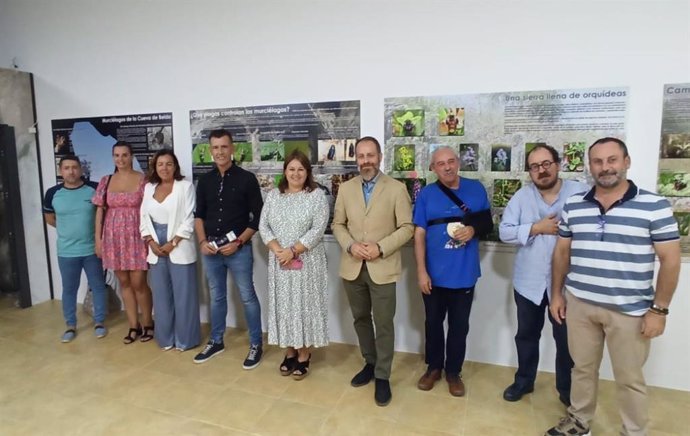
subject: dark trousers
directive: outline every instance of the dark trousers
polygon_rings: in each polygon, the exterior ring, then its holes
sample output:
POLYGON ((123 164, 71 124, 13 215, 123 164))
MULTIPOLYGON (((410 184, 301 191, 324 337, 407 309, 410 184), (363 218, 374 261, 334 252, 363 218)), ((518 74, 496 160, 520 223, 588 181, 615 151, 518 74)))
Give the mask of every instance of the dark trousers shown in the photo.
POLYGON ((541 303, 537 305, 514 290, 514 296, 517 308, 518 331, 515 337, 518 357, 518 369, 515 375, 515 382, 524 387, 534 386, 539 360, 539 343, 545 320, 545 310, 553 328, 553 336, 556 346, 556 387, 559 393, 569 398, 571 382, 571 371, 573 364, 568 348, 566 323, 559 324, 553 319, 548 308, 549 304, 546 292, 545 291, 541 303))
POLYGON ((466 351, 466 338, 469 331, 469 318, 473 300, 474 288, 451 289, 434 286, 429 295, 422 294, 426 312, 425 331, 426 338, 425 349, 425 359, 429 370, 445 368, 446 374, 456 375, 461 373, 466 351), (447 338, 444 332, 444 321, 448 315, 448 331, 447 338))

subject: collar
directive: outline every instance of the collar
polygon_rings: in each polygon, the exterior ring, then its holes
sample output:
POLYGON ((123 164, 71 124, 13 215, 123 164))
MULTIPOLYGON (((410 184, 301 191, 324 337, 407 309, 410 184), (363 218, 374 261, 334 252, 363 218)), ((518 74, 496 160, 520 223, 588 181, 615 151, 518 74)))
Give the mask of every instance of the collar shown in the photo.
POLYGON ((82 178, 82 183, 79 185, 75 187, 67 187, 64 183, 63 181, 62 186, 64 189, 71 190, 76 190, 81 188, 86 184, 82 178))
MULTIPOLYGON (((228 169, 225 173, 226 176, 231 173, 235 171, 237 166, 233 161, 233 163, 228 169)), ((219 177, 221 177, 220 171, 216 165, 214 165, 213 169, 210 171, 215 174, 219 177)))
MULTIPOLYGON (((639 189, 632 180, 628 179, 629 186, 627 190, 622 197, 611 206, 612 207, 623 203, 627 201, 632 199, 638 195, 639 189)), ((599 201, 595 199, 596 185, 595 185, 584 195, 583 199, 590 202, 594 203, 599 204, 599 201)))

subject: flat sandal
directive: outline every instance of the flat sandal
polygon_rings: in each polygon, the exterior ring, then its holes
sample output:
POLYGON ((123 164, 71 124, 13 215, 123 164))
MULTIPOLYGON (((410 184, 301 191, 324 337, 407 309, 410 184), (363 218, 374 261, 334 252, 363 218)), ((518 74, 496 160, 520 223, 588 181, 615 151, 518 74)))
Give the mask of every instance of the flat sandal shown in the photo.
POLYGON ((123 343, 126 344, 130 344, 136 341, 136 340, 142 333, 141 325, 136 328, 129 328, 128 334, 123 338, 123 343))

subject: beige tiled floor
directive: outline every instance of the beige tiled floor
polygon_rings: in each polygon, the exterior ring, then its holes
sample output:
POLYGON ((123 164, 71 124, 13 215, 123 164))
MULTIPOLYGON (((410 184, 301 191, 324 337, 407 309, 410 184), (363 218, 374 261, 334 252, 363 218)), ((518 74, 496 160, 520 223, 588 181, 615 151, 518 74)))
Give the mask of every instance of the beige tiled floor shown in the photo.
MULTIPOLYGON (((313 352, 311 376, 299 382, 280 376, 276 369, 283 356, 278 348, 267 347, 263 363, 253 371, 242 371, 241 364, 247 349, 246 333, 232 330, 226 336, 227 352, 202 365, 192 364, 193 352, 161 351, 153 343, 124 345, 120 342, 126 331, 125 318, 119 314, 107 320, 111 333, 103 340, 96 340, 86 317, 80 312, 79 336, 72 344, 61 344, 58 339, 63 329, 60 301, 47 302, 25 310, 13 308, 11 299, 0 297, 0 435, 293 435, 330 435, 540 435, 565 412, 555 395, 553 374, 539 374, 535 392, 516 404, 502 401, 501 392, 512 380, 514 369, 470 362, 465 364, 466 398, 453 398, 447 392, 445 382, 440 382, 430 393, 417 390, 414 384, 425 368, 421 355, 396 353, 392 378, 393 402, 384 409, 373 404, 373 385, 355 389, 349 386, 349 379, 363 364, 354 346, 338 344, 313 352)), ((690 393, 652 388, 651 413, 653 435, 690 435, 690 393)), ((613 382, 601 382, 600 387, 600 407, 592 429, 595 435, 616 435, 619 427, 613 382)))

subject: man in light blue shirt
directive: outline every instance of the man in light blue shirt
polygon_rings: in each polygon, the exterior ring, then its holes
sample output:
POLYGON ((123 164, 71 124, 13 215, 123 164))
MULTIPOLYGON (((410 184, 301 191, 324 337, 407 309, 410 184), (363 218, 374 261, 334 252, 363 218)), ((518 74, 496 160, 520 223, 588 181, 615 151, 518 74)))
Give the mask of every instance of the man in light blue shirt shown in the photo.
POLYGON ((559 178, 559 159, 557 151, 551 146, 540 144, 529 153, 527 159, 530 177, 533 183, 523 187, 513 196, 505 209, 499 231, 501 240, 506 243, 517 245, 518 249, 515 259, 513 280, 514 294, 517 310, 518 329, 515 339, 518 356, 518 369, 513 383, 504 391, 503 398, 508 401, 518 401, 524 395, 533 391, 539 360, 539 342, 544 322, 545 311, 549 314, 556 346, 556 385, 561 403, 569 405, 571 378, 570 374, 573 364, 568 350, 566 325, 555 322, 548 310, 551 293, 551 258, 557 240, 558 224, 563 206, 567 198, 574 194, 586 191, 589 187, 583 183, 559 178))

